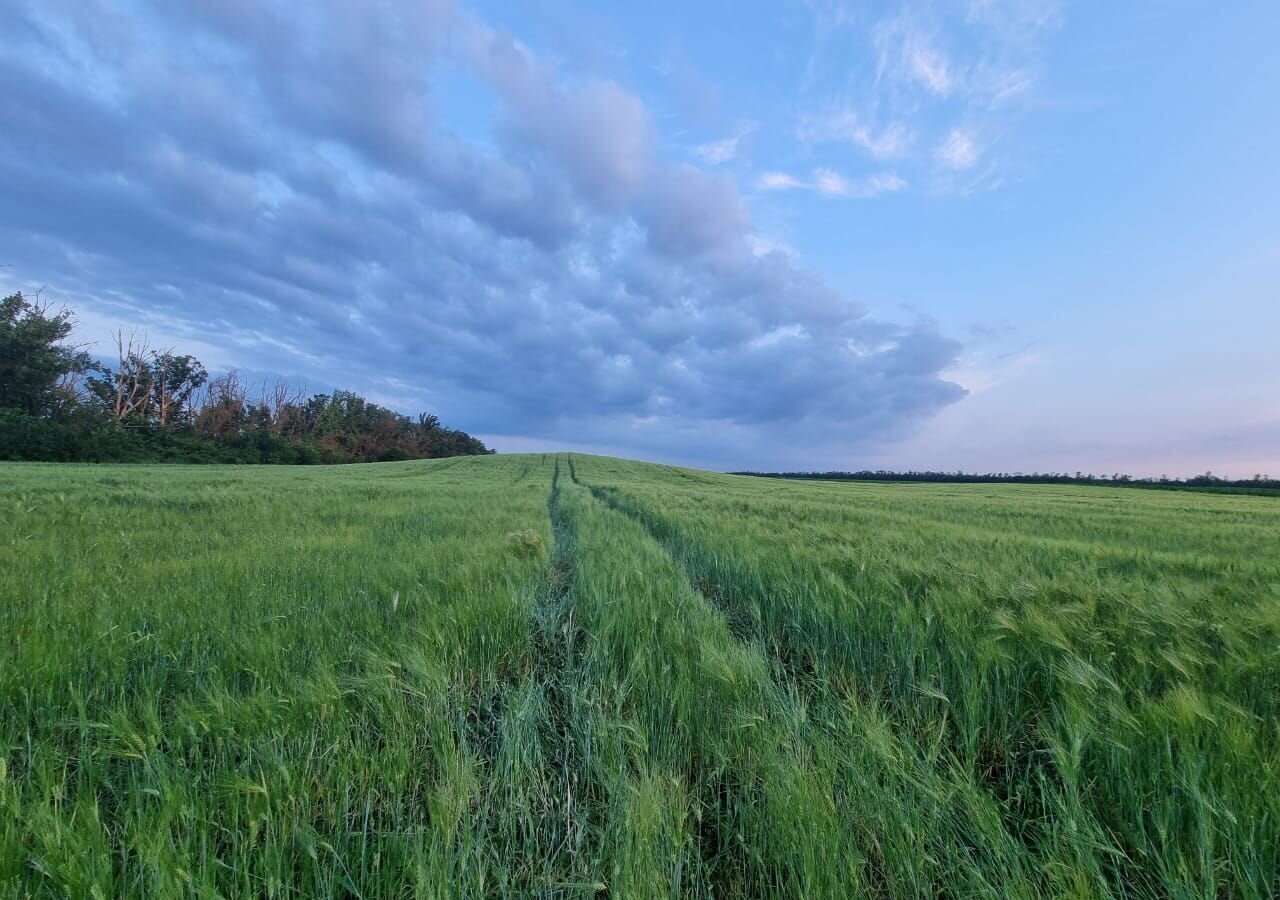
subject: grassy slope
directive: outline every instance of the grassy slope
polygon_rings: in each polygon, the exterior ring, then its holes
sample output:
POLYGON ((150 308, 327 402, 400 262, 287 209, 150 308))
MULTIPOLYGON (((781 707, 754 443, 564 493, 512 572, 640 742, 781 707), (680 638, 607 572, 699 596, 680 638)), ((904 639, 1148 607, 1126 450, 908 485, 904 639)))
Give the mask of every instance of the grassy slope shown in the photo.
POLYGON ((499 457, 328 469, 0 466, 0 888, 12 894, 418 896, 708 896, 991 895, 1264 896, 1280 886, 1280 509, 1264 498, 1042 486, 817 484, 756 480, 588 457, 499 457))

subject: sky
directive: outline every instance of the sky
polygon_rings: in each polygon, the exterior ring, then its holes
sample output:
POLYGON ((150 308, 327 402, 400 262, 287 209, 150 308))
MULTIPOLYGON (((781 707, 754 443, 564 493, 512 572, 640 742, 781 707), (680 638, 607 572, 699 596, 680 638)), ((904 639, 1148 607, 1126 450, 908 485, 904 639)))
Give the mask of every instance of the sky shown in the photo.
POLYGON ((1145 0, 1116 4, 1020 0, 706 3, 477 0, 183 0, 3 0, 0 20, 0 291, 36 291, 75 310, 81 337, 107 350, 112 329, 138 327, 156 344, 197 354, 210 369, 287 376, 317 389, 348 388, 407 413, 428 410, 504 451, 574 449, 723 469, 912 469, 1280 476, 1280 3, 1145 0))

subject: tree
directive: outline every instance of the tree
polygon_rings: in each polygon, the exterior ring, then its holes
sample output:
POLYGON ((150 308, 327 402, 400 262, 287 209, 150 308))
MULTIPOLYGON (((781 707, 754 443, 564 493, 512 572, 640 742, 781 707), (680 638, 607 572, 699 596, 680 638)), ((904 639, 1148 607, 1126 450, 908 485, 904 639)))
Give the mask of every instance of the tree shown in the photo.
POLYGON ((120 425, 129 420, 146 419, 152 393, 152 370, 150 360, 151 352, 145 335, 140 338, 134 330, 126 336, 122 329, 114 335, 117 347, 117 369, 113 371, 105 365, 97 366, 101 376, 88 379, 89 392, 103 405, 115 424, 120 425))
POLYGON ((151 402, 158 424, 163 427, 175 424, 189 414, 188 406, 195 392, 207 382, 208 374, 200 361, 189 355, 176 355, 170 350, 152 354, 150 362, 150 384, 151 402))
POLYGON ((51 313, 51 307, 38 299, 30 300, 19 292, 0 300, 0 408, 13 409, 32 416, 55 415, 73 399, 75 379, 91 368, 91 358, 79 347, 62 344, 74 328, 72 314, 66 308, 51 313))
POLYGON ((233 370, 213 379, 196 357, 151 348, 144 332, 119 330, 115 335, 116 363, 95 363, 84 350, 64 343, 74 325, 69 310, 51 312, 49 306, 16 293, 0 302, 0 459, 131 461, 154 459, 216 462, 307 463, 410 459, 493 452, 469 434, 443 427, 436 416, 425 413, 414 419, 344 390, 306 397, 284 379, 254 389, 233 370))
POLYGON ((218 438, 238 434, 250 418, 246 405, 247 389, 240 379, 236 370, 232 369, 224 375, 211 381, 202 405, 195 417, 196 430, 204 437, 218 438))
POLYGON ((270 411, 270 433, 277 436, 284 435, 301 436, 305 431, 305 415, 302 405, 304 399, 303 392, 294 386, 286 378, 277 378, 273 384, 263 386, 261 404, 270 411))

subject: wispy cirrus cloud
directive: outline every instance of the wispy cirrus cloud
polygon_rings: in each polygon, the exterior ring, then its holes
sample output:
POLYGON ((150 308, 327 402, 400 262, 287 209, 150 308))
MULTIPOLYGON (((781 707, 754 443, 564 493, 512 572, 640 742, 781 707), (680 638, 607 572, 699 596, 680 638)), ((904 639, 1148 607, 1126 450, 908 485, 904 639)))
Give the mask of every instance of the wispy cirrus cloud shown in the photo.
POLYGON ((789 173, 777 171, 766 171, 757 177, 756 186, 762 190, 775 191, 808 188, 808 182, 789 173))
POLYGON ((742 123, 733 134, 721 139, 704 143, 694 147, 693 152, 698 159, 709 165, 720 165, 737 160, 742 156, 746 146, 760 127, 756 122, 742 123))
POLYGON ((958 127, 953 129, 939 142, 934 151, 934 157, 942 168, 952 171, 962 171, 970 169, 978 163, 981 156, 981 150, 971 132, 963 128, 958 127))
POLYGON ((877 80, 889 80, 919 88, 940 97, 946 97, 959 87, 964 76, 943 45, 937 30, 917 17, 904 11, 896 16, 879 21, 873 30, 873 43, 877 57, 876 74, 877 80))
POLYGON ((905 122, 895 121, 881 128, 876 128, 869 124, 854 110, 844 108, 821 113, 809 113, 802 116, 796 132, 801 141, 811 143, 833 142, 837 141, 846 142, 860 149, 875 159, 887 159, 902 156, 909 148, 914 137, 905 122))
MULTIPOLYGON (((944 193, 958 183, 948 175, 977 169, 980 162, 987 161, 980 184, 991 187, 1002 183, 996 157, 987 152, 1027 105, 1034 101, 1044 40, 1063 20, 1057 0, 973 0, 966 4, 923 3, 892 5, 887 10, 826 4, 813 9, 815 36, 813 53, 806 68, 805 93, 796 131, 801 148, 817 163, 838 167, 840 147, 854 147, 860 155, 877 160, 890 160, 914 182, 944 193)), ((963 191, 975 190, 975 179, 964 180, 963 191)))
POLYGON ((1061 25, 1058 3, 1047 0, 973 0, 957 15, 957 7, 910 6, 880 20, 870 29, 876 61, 875 79, 879 87, 919 92, 938 102, 952 100, 963 105, 990 105, 1002 103, 1033 88, 1038 76, 1040 48, 1045 34, 1061 25))
POLYGON ((870 198, 899 191, 907 187, 907 181, 892 172, 883 172, 858 178, 852 178, 829 168, 820 167, 813 170, 808 177, 799 177, 790 173, 778 171, 767 171, 758 176, 756 182, 757 188, 767 191, 806 190, 832 197, 859 198, 870 198))

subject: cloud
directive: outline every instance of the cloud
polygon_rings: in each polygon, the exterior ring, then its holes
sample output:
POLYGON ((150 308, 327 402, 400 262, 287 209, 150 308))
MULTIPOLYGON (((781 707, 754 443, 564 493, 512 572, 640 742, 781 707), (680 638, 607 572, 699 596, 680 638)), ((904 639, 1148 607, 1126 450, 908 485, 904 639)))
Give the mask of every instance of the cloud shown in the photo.
POLYGON ((945 97, 957 89, 962 76, 946 51, 942 48, 938 35, 931 29, 907 14, 902 14, 879 22, 874 30, 874 44, 877 55, 877 77, 891 79, 921 88, 932 94, 945 97))
POLYGON ((772 191, 779 190, 802 189, 808 186, 806 182, 788 173, 773 171, 767 171, 758 176, 756 184, 760 189, 772 191))
POLYGON ((685 164, 663 167, 657 171, 636 211, 636 219, 645 226, 650 246, 672 257, 698 257, 718 250, 739 251, 750 226, 750 217, 734 182, 725 176, 708 173, 685 164))
POLYGON ((593 79, 565 86, 552 63, 539 59, 508 35, 492 31, 473 21, 469 30, 469 55, 476 72, 495 89, 502 101, 502 117, 499 128, 503 137, 558 170, 591 204, 604 209, 618 209, 642 184, 653 161, 654 128, 648 110, 639 98, 611 80, 593 79))
POLYGON ((874 158, 879 159, 898 157, 904 154, 912 142, 912 134, 904 122, 896 121, 881 129, 874 129, 866 124, 856 112, 847 108, 820 115, 810 114, 802 117, 797 133, 801 141, 814 143, 844 141, 859 147, 874 158))
POLYGON ((815 29, 814 47, 806 69, 796 134, 809 164, 841 165, 834 148, 841 144, 852 145, 874 160, 890 161, 906 180, 944 192, 991 189, 1003 183, 991 146, 979 145, 976 135, 984 135, 988 144, 1012 129, 1013 120, 1035 102, 1045 40, 1063 21, 1057 0, 970 0, 966 3, 920 3, 895 5, 879 16, 874 8, 811 6, 815 29), (939 179, 939 171, 954 173, 975 168, 985 158, 987 171, 982 179, 939 179))
POLYGON ((757 188, 768 191, 797 190, 809 190, 828 196, 854 198, 868 198, 901 190, 907 186, 907 182, 893 172, 883 172, 860 178, 850 178, 832 169, 819 167, 813 170, 809 179, 800 178, 786 172, 770 171, 761 174, 756 181, 757 188))
MULTIPOLYGON (((207 52, 197 40, 188 42, 193 58, 164 52, 142 54, 139 61, 123 60, 120 71, 130 89, 145 90, 145 79, 161 80, 175 72, 182 76, 180 81, 223 76, 234 83, 238 65, 252 69, 253 79, 247 90, 219 98, 247 106, 259 106, 305 134, 337 140, 374 163, 394 169, 412 168, 425 152, 430 109, 426 96, 426 68, 440 50, 439 38, 449 30, 455 12, 448 0, 427 0, 409 5, 383 0, 360 5, 333 4, 311 14, 279 0, 198 0, 188 4, 157 4, 157 19, 166 18, 174 38, 187 28, 199 36, 221 41, 220 52, 207 52)), ((101 16, 91 3, 77 17, 78 36, 92 31, 101 16)), ((124 37, 147 45, 148 35, 135 28, 124 37)), ((116 46, 102 47, 107 58, 116 46)))
POLYGON ((704 162, 711 165, 720 165, 738 159, 742 152, 744 143, 758 130, 758 126, 752 122, 739 127, 735 133, 719 140, 701 144, 694 148, 694 155, 704 162))
POLYGON ((960 171, 971 169, 980 160, 981 152, 971 132, 961 128, 955 128, 950 131, 935 149, 934 156, 940 166, 950 171, 960 171))
POLYGON ((932 101, 956 100, 964 104, 997 105, 1030 90, 1037 77, 1039 48, 1044 34, 1061 24, 1057 4, 1039 0, 975 0, 969 4, 962 19, 937 17, 920 10, 906 10, 881 20, 872 28, 872 41, 876 57, 876 80, 884 85, 921 92, 932 101), (951 49, 952 44, 968 48, 967 55, 951 49))
POLYGON ((735 136, 699 145, 694 148, 695 155, 709 164, 717 165, 734 160, 738 157, 740 139, 735 136))
POLYGON ((904 180, 892 172, 880 173, 861 179, 850 179, 830 169, 817 169, 814 173, 814 186, 819 192, 831 196, 854 197, 873 197, 883 193, 890 193, 898 191, 907 186, 904 180))
MULTIPOLYGON (((804 445, 853 445, 903 431, 965 394, 943 376, 961 349, 929 323, 881 322, 759 234, 738 185, 729 174, 663 158, 655 117, 637 94, 614 80, 569 75, 512 37, 443 3, 346 5, 206 1, 112 14, 89 4, 27 4, 8 14, 23 22, 0 69, 0 231, 12 286, 39 282, 96 321, 134 322, 219 349, 220 357, 249 370, 294 372, 322 384, 338 382, 479 432, 637 448, 687 459, 737 466, 781 434, 804 445), (492 127, 453 128, 433 101, 433 81, 449 65, 492 101, 492 127)), ((855 179, 821 168, 804 179, 766 172, 758 186, 802 188, 839 196, 871 196, 904 186, 892 172, 855 179)))

